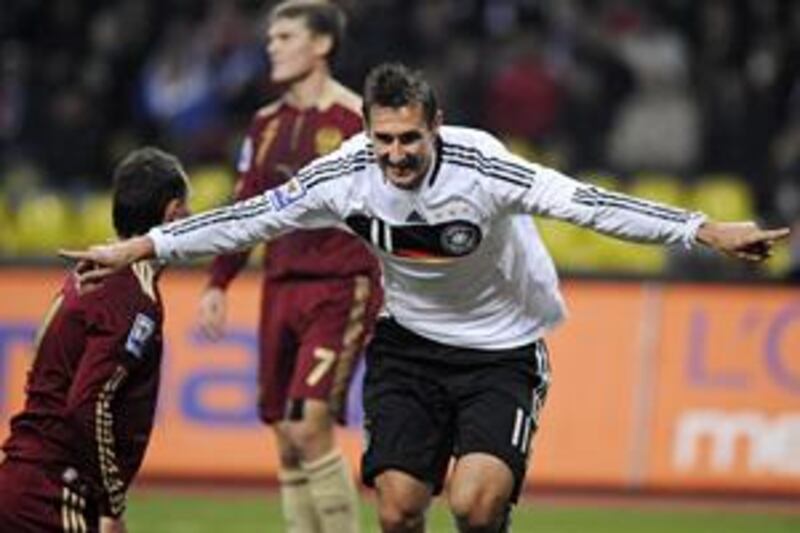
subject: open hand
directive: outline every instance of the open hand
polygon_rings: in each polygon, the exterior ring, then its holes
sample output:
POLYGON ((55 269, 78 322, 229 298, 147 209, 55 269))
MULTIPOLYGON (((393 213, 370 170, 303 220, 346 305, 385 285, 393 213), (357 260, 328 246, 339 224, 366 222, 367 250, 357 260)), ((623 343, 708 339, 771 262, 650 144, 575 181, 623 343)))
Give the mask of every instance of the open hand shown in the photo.
POLYGON ((199 325, 204 334, 210 339, 215 341, 220 339, 224 334, 226 319, 226 296, 222 289, 215 287, 210 287, 205 290, 201 298, 199 309, 199 325))

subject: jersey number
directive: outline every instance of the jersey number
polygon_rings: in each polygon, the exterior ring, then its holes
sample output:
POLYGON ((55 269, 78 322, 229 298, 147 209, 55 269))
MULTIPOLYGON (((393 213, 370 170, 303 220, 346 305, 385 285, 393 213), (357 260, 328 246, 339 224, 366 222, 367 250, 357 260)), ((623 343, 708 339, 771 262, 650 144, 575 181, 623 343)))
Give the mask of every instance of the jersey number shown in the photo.
POLYGON ((306 379, 306 385, 312 387, 316 385, 332 367, 335 361, 336 356, 336 352, 327 348, 315 348, 313 355, 317 361, 311 372, 309 374, 306 379))

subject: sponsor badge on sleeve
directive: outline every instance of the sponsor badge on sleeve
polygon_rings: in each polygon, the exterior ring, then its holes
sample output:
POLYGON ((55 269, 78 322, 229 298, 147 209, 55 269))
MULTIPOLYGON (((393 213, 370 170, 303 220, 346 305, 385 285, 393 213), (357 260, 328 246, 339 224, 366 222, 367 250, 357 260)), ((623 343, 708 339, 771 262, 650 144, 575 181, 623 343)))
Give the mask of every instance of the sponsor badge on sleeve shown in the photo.
POLYGON ((129 333, 125 346, 126 351, 138 359, 142 358, 145 346, 155 330, 155 321, 143 313, 139 313, 136 317, 129 333))

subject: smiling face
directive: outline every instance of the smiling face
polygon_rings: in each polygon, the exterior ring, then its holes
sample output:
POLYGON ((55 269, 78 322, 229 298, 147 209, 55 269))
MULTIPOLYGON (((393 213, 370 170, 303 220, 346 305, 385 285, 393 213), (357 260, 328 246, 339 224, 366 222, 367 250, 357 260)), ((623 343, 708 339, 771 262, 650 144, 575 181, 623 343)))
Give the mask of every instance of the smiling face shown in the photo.
POLYGON ((331 49, 332 41, 329 36, 315 34, 309 27, 304 17, 287 18, 282 16, 272 21, 268 28, 266 50, 272 66, 271 73, 271 80, 276 83, 288 83, 303 78, 320 65, 326 64, 328 55, 331 49))
POLYGON ((399 188, 409 190, 417 188, 423 180, 433 161, 436 139, 441 121, 441 114, 437 114, 432 124, 428 124, 422 104, 415 103, 395 108, 382 106, 375 104, 369 110, 368 134, 373 144, 378 163, 386 179, 399 188))

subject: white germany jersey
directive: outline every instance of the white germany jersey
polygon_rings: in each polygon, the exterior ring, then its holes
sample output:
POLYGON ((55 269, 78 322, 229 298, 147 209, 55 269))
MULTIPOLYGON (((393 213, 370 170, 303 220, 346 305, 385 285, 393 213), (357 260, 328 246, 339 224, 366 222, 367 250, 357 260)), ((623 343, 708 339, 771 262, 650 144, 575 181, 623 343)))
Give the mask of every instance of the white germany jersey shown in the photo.
POLYGON ((400 324, 418 334, 446 344, 479 349, 504 349, 530 344, 565 316, 554 265, 536 230, 531 215, 553 217, 625 239, 646 242, 691 244, 704 216, 610 192, 578 182, 555 171, 524 160, 508 152, 498 140, 483 131, 457 127, 441 127, 434 165, 417 191, 400 190, 385 180, 365 134, 356 135, 338 150, 309 164, 290 182, 254 198, 166 225, 150 231, 158 257, 170 260, 219 253, 249 247, 291 229, 340 226, 365 239, 382 262, 386 297, 385 310, 400 324))

